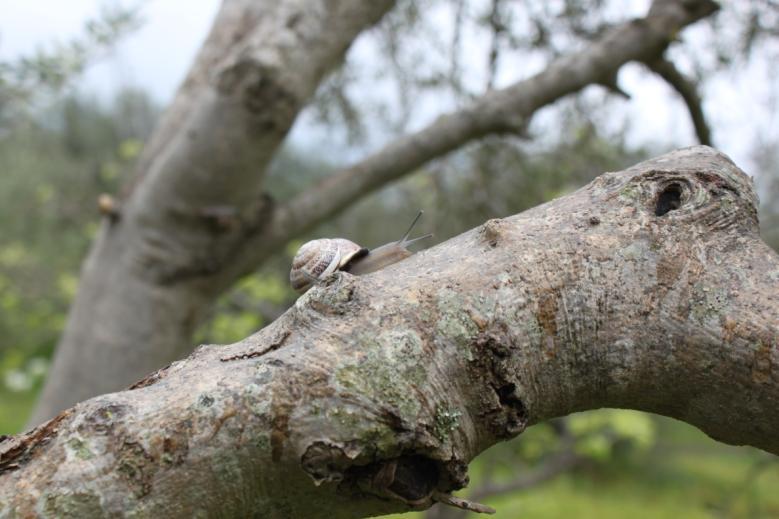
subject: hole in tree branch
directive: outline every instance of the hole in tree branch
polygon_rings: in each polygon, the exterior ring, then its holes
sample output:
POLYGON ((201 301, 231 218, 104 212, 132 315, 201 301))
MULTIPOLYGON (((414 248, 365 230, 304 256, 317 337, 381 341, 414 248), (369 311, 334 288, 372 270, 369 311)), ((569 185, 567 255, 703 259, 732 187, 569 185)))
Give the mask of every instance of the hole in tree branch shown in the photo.
POLYGON ((421 456, 409 456, 399 458, 395 470, 394 479, 388 488, 396 494, 410 501, 425 499, 436 486, 438 479, 438 472, 434 462, 431 460, 421 456))
POLYGON ((379 461, 363 466, 353 466, 346 469, 344 480, 339 487, 345 490, 351 485, 379 496, 394 498, 413 506, 422 505, 429 499, 439 482, 439 471, 436 462, 421 455, 413 454, 392 459, 379 461))
POLYGON ((508 410, 507 419, 505 426, 509 435, 521 433, 525 429, 527 422, 527 411, 523 402, 515 393, 516 387, 514 383, 509 383, 495 389, 502 406, 508 410))
POLYGON ((678 209, 681 205, 682 186, 676 183, 672 183, 665 187, 663 191, 659 195, 657 199, 655 211, 655 216, 662 216, 673 210, 678 209))

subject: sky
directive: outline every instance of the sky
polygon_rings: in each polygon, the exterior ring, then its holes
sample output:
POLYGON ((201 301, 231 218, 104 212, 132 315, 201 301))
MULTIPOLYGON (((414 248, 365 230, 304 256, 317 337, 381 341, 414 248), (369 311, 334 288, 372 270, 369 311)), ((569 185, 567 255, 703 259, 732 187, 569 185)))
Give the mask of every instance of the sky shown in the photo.
MULTIPOLYGON (((124 39, 109 55, 90 67, 77 86, 106 99, 123 86, 136 86, 144 89, 163 105, 170 101, 207 33, 219 5, 219 0, 144 0, 142 11, 143 26, 124 39)), ((777 83, 769 76, 772 72, 764 62, 757 62, 739 75, 725 74, 711 81, 704 93, 704 107, 714 131, 715 145, 727 153, 750 174, 755 175, 751 153, 751 141, 764 137, 779 138, 779 113, 772 90, 777 83)), ((79 34, 86 19, 97 15, 105 0, 38 1, 0 0, 0 59, 9 59, 79 34)), ((627 139, 630 144, 654 143, 660 147, 669 142, 685 145, 696 144, 695 137, 684 106, 664 83, 643 73, 638 65, 628 65, 619 76, 620 84, 625 90, 639 94, 620 104, 633 124, 627 139)), ((313 126, 304 115, 295 127, 292 138, 313 148, 343 149, 344 157, 352 158, 343 142, 331 142, 333 133, 313 126)), ((434 119, 436 114, 448 108, 432 102, 415 124, 420 126, 434 119)), ((645 13, 647 0, 625 3, 631 14, 645 13)), ((352 50, 357 54, 370 55, 371 47, 359 40, 352 50)), ((697 27, 693 27, 684 32, 684 38, 695 44, 697 27)), ((518 79, 509 75, 500 79, 505 83, 518 79)), ((368 148, 381 146, 381 141, 367 143, 368 148)))
MULTIPOLYGON (((220 4, 219 0, 148 0, 142 3, 142 26, 121 41, 117 48, 89 68, 80 84, 106 98, 126 85, 137 85, 149 91, 158 101, 165 103, 170 100, 192 61, 209 28, 220 4)), ((97 17, 102 6, 112 4, 99 0, 48 0, 0 0, 0 58, 4 59, 30 53, 39 47, 45 48, 53 42, 65 41, 82 33, 85 20, 97 17)), ((138 2, 122 2, 121 5, 137 5, 138 2)))

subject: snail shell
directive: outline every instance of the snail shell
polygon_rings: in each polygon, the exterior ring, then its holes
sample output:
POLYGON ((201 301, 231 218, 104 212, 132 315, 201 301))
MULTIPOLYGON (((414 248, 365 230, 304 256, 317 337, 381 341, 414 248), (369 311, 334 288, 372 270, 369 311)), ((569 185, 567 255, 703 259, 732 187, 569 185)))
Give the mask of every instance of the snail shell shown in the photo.
POLYGON ((349 240, 341 238, 329 239, 315 239, 302 245, 293 259, 290 275, 290 282, 293 289, 301 293, 306 292, 315 280, 323 278, 335 271, 343 269, 351 262, 369 254, 368 250, 349 240))
POLYGON ((347 271, 355 275, 360 275, 374 272, 394 263, 401 261, 413 254, 407 247, 413 243, 432 237, 432 233, 416 238, 410 239, 410 234, 424 212, 420 211, 404 235, 399 241, 386 244, 373 250, 369 250, 349 240, 341 238, 312 240, 304 244, 295 255, 290 273, 290 281, 293 288, 300 293, 304 293, 317 281, 338 270, 347 271))

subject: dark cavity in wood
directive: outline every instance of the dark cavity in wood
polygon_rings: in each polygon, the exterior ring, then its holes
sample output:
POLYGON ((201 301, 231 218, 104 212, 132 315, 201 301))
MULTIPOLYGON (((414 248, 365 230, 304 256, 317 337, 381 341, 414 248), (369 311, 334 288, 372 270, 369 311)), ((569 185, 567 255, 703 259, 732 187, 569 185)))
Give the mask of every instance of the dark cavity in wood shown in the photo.
POLYGON ((665 188, 658 196, 655 211, 655 216, 662 216, 671 211, 678 209, 681 205, 682 186, 677 183, 672 183, 665 187, 665 188))

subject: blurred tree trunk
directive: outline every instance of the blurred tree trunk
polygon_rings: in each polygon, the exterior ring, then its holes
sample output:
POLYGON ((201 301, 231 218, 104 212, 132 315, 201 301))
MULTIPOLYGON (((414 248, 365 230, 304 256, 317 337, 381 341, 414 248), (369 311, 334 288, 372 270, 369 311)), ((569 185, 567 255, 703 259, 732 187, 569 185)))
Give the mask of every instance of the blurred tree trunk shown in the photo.
POLYGON ((616 75, 621 66, 633 60, 648 62, 659 58, 681 29, 717 10, 712 0, 656 0, 647 16, 613 28, 581 52, 555 60, 545 71, 507 88, 486 93, 466 109, 443 116, 421 131, 391 143, 374 155, 310 188, 283 205, 275 203, 263 190, 263 173, 301 108, 309 100, 325 74, 339 64, 352 41, 393 6, 392 0, 292 0, 274 1, 226 0, 190 73, 144 151, 136 175, 107 217, 82 270, 79 289, 32 423, 38 423, 78 400, 120 388, 190 350, 193 332, 211 302, 241 276, 250 272, 291 238, 319 224, 368 193, 469 141, 493 133, 522 132, 538 109, 594 83, 617 89, 616 75))
POLYGON ((326 73, 339 64, 352 41, 361 31, 375 23, 394 3, 390 0, 367 2, 352 0, 323 1, 297 0, 273 1, 225 0, 212 29, 183 85, 145 148, 136 173, 118 201, 118 216, 106 219, 82 269, 79 290, 40 401, 31 421, 37 424, 70 404, 102 392, 118 389, 190 351, 192 334, 211 301, 237 277, 226 272, 231 254, 250 236, 269 232, 273 225, 273 202, 262 193, 262 175, 302 106, 311 96, 326 73))
POLYGON ((705 146, 676 151, 617 173, 606 173, 575 193, 509 218, 493 221, 369 276, 335 273, 299 299, 280 319, 244 341, 224 347, 202 346, 188 358, 155 373, 127 391, 97 397, 68 410, 27 434, 0 439, 0 516, 13 509, 17 515, 97 517, 123 514, 156 517, 359 517, 428 507, 467 483, 467 464, 487 447, 521 433, 529 425, 577 411, 603 407, 633 408, 663 414, 694 424, 716 439, 733 444, 749 444, 779 455, 779 303, 779 257, 759 239, 756 211, 757 199, 751 180, 723 155, 705 146))

